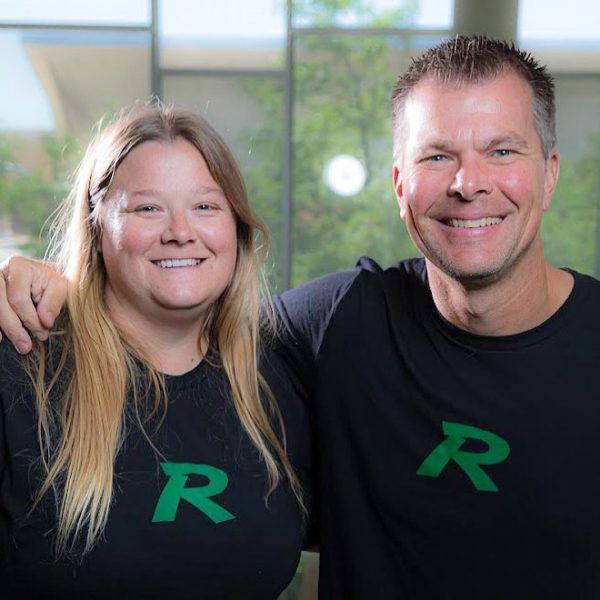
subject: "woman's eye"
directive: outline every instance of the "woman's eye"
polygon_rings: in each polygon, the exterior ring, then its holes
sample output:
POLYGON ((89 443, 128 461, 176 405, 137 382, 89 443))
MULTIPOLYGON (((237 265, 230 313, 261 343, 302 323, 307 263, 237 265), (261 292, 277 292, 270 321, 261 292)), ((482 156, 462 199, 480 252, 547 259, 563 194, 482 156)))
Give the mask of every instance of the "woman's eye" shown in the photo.
POLYGON ((150 205, 141 205, 143 206, 136 207, 135 212, 148 213, 156 212, 158 210, 156 206, 150 205))

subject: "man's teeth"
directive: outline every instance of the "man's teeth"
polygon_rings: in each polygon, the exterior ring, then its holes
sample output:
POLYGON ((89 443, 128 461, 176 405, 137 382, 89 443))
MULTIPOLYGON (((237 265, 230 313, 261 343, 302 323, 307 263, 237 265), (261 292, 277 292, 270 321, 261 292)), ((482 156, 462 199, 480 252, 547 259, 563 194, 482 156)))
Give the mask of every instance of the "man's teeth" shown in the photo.
POLYGON ((200 264, 201 260, 197 259, 189 258, 191 259, 169 259, 154 261, 159 267, 164 268, 181 267, 194 266, 200 264))
POLYGON ((446 220, 446 224, 452 227, 463 228, 472 228, 485 227, 489 226, 496 225, 502 222, 502 218, 498 217, 484 217, 486 218, 474 219, 470 220, 462 219, 458 219, 452 218, 446 220))

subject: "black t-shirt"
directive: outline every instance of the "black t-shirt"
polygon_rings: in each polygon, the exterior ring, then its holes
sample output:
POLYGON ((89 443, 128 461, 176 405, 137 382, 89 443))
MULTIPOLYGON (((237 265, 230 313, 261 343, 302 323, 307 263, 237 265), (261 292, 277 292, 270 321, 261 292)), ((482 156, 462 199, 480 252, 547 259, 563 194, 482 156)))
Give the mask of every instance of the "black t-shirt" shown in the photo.
MULTIPOLYGON (((56 513, 50 493, 31 516, 26 516, 42 476, 36 426, 36 413, 30 385, 22 370, 21 359, 4 340, 0 345, 0 598, 140 598, 275 599, 294 575, 306 528, 301 512, 286 482, 281 483, 264 504, 267 487, 265 467, 242 429, 231 402, 229 387, 222 370, 204 361, 186 375, 167 378, 169 404, 166 419, 153 441, 162 454, 159 458, 132 422, 115 465, 115 492, 105 533, 92 551, 81 559, 55 561, 52 548, 55 537, 56 513)), ((311 437, 305 408, 294 383, 272 352, 263 357, 262 369, 278 400, 285 420, 288 452, 310 496, 311 437)))
POLYGON ((328 276, 286 293, 275 304, 295 342, 285 348, 290 363, 313 392, 319 451, 321 488, 321 596, 326 599, 541 599, 598 600, 600 591, 600 282, 576 273, 573 292, 554 316, 530 332, 502 337, 482 337, 458 329, 443 319, 432 301, 423 260, 406 261, 384 271, 365 258, 354 272, 328 276))

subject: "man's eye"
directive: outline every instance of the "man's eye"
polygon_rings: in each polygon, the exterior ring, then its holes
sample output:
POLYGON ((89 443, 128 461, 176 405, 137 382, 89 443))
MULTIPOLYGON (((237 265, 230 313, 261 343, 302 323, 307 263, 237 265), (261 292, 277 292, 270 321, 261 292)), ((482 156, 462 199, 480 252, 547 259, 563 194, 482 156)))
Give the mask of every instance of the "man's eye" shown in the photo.
POLYGON ((432 162, 440 162, 444 160, 446 156, 439 154, 435 155, 433 155, 427 158, 426 160, 432 162))
POLYGON ((508 149, 497 149, 494 151, 494 155, 500 157, 507 157, 512 155, 512 151, 508 149))

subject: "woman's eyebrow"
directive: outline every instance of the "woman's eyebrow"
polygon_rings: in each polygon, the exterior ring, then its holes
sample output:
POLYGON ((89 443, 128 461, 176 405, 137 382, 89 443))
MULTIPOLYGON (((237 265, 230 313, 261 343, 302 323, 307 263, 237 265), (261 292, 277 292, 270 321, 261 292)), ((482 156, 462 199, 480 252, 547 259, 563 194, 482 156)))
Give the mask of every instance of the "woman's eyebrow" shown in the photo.
MULTIPOLYGON (((146 197, 159 197, 165 194, 161 191, 151 188, 142 188, 142 189, 130 191, 129 194, 133 197, 137 197, 141 196, 146 197)), ((217 194, 225 197, 224 193, 221 189, 217 187, 203 186, 197 186, 191 190, 193 194, 202 195, 217 194)))

